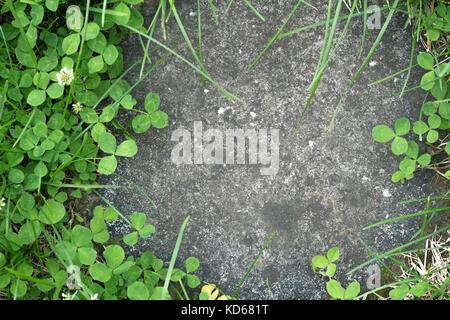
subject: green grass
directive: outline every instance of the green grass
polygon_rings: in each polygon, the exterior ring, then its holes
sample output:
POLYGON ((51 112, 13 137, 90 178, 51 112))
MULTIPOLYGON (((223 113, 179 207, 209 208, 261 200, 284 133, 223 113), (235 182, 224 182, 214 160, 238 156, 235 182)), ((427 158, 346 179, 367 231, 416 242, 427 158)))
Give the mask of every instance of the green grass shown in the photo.
POLYGON ((232 298, 233 298, 237 295, 239 291, 246 279, 249 274, 261 255, 271 241, 275 236, 276 234, 276 230, 269 238, 264 245, 260 250, 256 257, 254 259, 252 263, 241 280, 237 288, 233 294, 232 298))
POLYGON ((184 221, 180 229, 175 246, 173 251, 172 256, 167 273, 164 283, 163 289, 161 295, 161 300, 165 300, 166 298, 167 292, 175 262, 180 248, 184 230, 190 218, 189 215, 184 221))

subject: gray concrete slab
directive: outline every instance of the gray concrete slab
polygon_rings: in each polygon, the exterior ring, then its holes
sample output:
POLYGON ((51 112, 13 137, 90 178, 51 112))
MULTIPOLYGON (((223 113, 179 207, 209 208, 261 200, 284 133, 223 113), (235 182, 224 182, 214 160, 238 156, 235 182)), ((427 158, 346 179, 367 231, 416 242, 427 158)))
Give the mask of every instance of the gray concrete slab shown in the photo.
MULTIPOLYGON (((146 212, 157 230, 156 234, 129 251, 136 254, 148 249, 169 262, 179 229, 186 216, 191 215, 177 262, 179 266, 190 255, 201 260, 199 272, 202 280, 216 284, 227 293, 232 294, 260 249, 273 231, 278 233, 262 255, 237 296, 241 299, 272 299, 266 280, 276 299, 316 299, 325 297, 325 279, 313 273, 310 264, 311 258, 333 246, 342 249, 336 277, 346 285, 353 279, 360 280, 364 291, 367 274, 362 270, 349 277, 344 275, 347 270, 365 261, 367 252, 358 239, 362 239, 376 251, 388 250, 408 239, 417 226, 415 221, 404 221, 365 231, 363 227, 387 217, 398 216, 419 209, 412 205, 398 205, 399 201, 427 195, 430 175, 421 173, 404 185, 391 183, 390 174, 396 170, 400 158, 391 154, 389 146, 376 143, 371 139, 371 129, 378 124, 392 125, 398 117, 417 118, 424 95, 421 91, 410 92, 402 98, 375 96, 401 90, 404 75, 376 86, 367 87, 369 83, 408 66, 411 34, 409 29, 403 29, 405 17, 399 15, 394 18, 371 62, 350 92, 337 116, 334 130, 328 133, 327 128, 339 97, 362 62, 357 57, 361 43, 362 19, 355 19, 334 58, 327 69, 311 106, 298 133, 294 133, 299 115, 308 98, 308 88, 320 53, 324 29, 318 28, 278 40, 252 71, 247 68, 282 24, 297 1, 252 1, 266 19, 264 24, 240 0, 234 2, 227 16, 221 14, 219 24, 215 24, 206 1, 202 1, 204 65, 212 77, 225 88, 241 98, 244 102, 232 103, 209 82, 202 88, 199 74, 173 56, 165 60, 133 93, 141 106, 147 92, 157 92, 161 98, 161 107, 169 116, 169 126, 161 130, 152 129, 136 138, 140 150, 133 159, 120 158, 117 172, 141 186, 159 206, 156 210, 139 192, 120 189, 105 190, 101 193, 126 216, 135 211, 146 212), (181 127, 193 132, 194 121, 201 121, 204 129, 279 129, 279 171, 273 176, 260 175, 261 165, 176 165, 171 160, 171 153, 177 143, 171 140, 172 133, 181 127)), ((301 5, 286 30, 326 19, 326 1, 312 1, 318 10, 301 5)), ((192 41, 196 43, 197 23, 195 1, 177 1, 181 19, 192 41)), ((125 65, 130 65, 141 53, 139 41, 133 35, 124 42, 125 65)), ((167 28, 169 39, 179 35, 175 19, 170 19, 167 28)), ((176 51, 194 61, 185 43, 178 40, 176 51)), ((115 176, 103 176, 101 183, 124 184, 115 176)), ((139 7, 150 23, 152 4, 139 7)), ((112 226, 116 234, 124 233, 128 228, 119 222, 112 226)), ((375 29, 368 39, 365 54, 379 32, 375 29)), ((412 75, 410 84, 417 84, 420 78, 420 71, 412 75)), ((137 70, 126 78, 133 83, 139 78, 137 70)), ((225 10, 226 2, 217 5, 221 13, 225 10)))

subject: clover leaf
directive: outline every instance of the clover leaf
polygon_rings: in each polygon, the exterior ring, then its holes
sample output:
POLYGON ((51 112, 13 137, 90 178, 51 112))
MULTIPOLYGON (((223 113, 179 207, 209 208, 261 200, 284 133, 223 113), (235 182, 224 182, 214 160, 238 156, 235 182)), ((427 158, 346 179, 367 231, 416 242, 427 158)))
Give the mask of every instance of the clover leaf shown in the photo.
POLYGON ((372 136, 376 141, 381 143, 388 142, 394 139, 392 142, 391 147, 392 152, 396 155, 400 155, 406 153, 408 149, 408 144, 407 140, 400 136, 407 134, 410 130, 410 121, 406 118, 399 118, 395 123, 395 132, 390 128, 384 125, 378 125, 373 128, 372 132, 372 136))
POLYGON ((156 128, 163 128, 167 126, 168 122, 168 117, 166 113, 162 111, 158 110, 160 103, 160 99, 158 95, 154 93, 151 93, 146 96, 144 106, 145 111, 146 109, 146 114, 142 114, 137 116, 132 120, 132 124, 133 130, 137 133, 142 133, 148 130, 152 124, 156 128))
POLYGON ((124 237, 124 242, 130 246, 136 244, 138 240, 138 235, 143 238, 145 239, 155 232, 155 230, 154 226, 150 224, 146 225, 145 224, 146 220, 146 216, 144 213, 138 212, 134 212, 131 217, 131 224, 136 231, 134 231, 128 234, 124 237))

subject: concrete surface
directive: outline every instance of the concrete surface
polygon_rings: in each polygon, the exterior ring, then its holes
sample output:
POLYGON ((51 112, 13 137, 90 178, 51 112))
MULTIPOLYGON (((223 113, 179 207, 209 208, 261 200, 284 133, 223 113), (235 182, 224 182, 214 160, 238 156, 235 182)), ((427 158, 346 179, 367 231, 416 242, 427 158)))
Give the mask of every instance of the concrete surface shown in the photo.
MULTIPOLYGON (((113 189, 102 191, 103 195, 125 215, 130 216, 133 211, 145 211, 158 232, 129 252, 136 254, 148 250, 169 262, 180 226, 187 215, 191 216, 177 261, 178 268, 188 256, 200 258, 199 274, 202 280, 217 284, 223 291, 232 294, 260 249, 273 232, 277 234, 262 255, 237 295, 238 299, 318 299, 326 297, 325 279, 313 273, 310 264, 312 257, 334 246, 341 248, 341 257, 337 264, 337 278, 346 285, 354 279, 361 281, 362 291, 366 290, 367 274, 362 270, 348 277, 345 272, 366 260, 367 252, 358 239, 363 239, 374 251, 382 252, 408 240, 417 226, 415 221, 403 221, 364 231, 363 227, 383 219, 413 212, 422 208, 412 205, 398 205, 399 201, 428 195, 430 174, 420 173, 404 185, 391 183, 390 176, 396 169, 401 158, 392 155, 389 145, 373 142, 370 131, 377 124, 393 125, 398 117, 417 118, 424 95, 419 89, 402 97, 376 97, 377 94, 401 91, 404 74, 376 86, 367 87, 369 83, 409 66, 411 29, 403 29, 405 17, 399 15, 394 18, 371 62, 350 92, 337 116, 334 130, 328 133, 327 128, 340 95, 364 59, 358 59, 362 30, 362 19, 355 18, 345 38, 326 71, 315 97, 298 133, 294 133, 299 115, 309 96, 308 86, 314 74, 322 43, 324 28, 317 28, 276 41, 253 70, 247 68, 281 25, 297 1, 255 0, 253 4, 267 20, 262 23, 243 2, 235 0, 227 16, 223 15, 227 2, 218 4, 220 15, 219 25, 215 24, 207 1, 201 1, 204 65, 214 80, 244 101, 233 104, 209 82, 202 88, 199 74, 171 55, 133 92, 141 107, 148 92, 159 93, 162 108, 169 116, 169 126, 161 130, 151 129, 143 135, 136 135, 139 151, 133 159, 120 158, 117 172, 141 186, 158 205, 157 210, 136 190, 113 189), (275 176, 260 175, 260 165, 176 165, 171 162, 171 153, 176 143, 170 140, 175 129, 184 128, 192 132, 194 121, 202 121, 203 129, 280 129, 280 168, 275 176)), ((326 19, 326 1, 311 0, 318 10, 301 5, 285 31, 326 19)), ((177 1, 180 17, 195 47, 198 28, 195 1, 177 1)), ((141 50, 138 38, 134 36, 124 41, 125 67, 134 62, 141 50)), ((179 39, 175 51, 194 62, 186 44, 179 39)), ((169 40, 180 35, 175 21, 172 17, 167 25, 169 40)), ((154 6, 150 3, 139 6, 149 24, 154 6)), ((130 230, 120 222, 111 225, 116 235, 130 230)), ((124 184, 121 180, 113 176, 103 176, 101 183, 124 184)), ((365 51, 366 55, 378 32, 374 30, 368 38, 365 51)), ((419 82, 421 73, 418 69, 410 79, 411 86, 419 82)), ((126 78, 132 84, 138 79, 138 69, 126 78)), ((161 40, 161 33, 158 25, 156 36, 161 40)), ((160 57, 164 51, 158 51, 154 57, 160 57)))

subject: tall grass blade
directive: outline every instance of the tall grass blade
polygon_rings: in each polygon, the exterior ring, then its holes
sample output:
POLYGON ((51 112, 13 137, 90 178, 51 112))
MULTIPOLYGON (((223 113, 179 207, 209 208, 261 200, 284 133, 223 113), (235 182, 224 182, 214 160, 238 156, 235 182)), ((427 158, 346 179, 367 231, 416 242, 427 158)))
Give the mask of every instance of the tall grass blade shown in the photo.
POLYGON ((33 282, 33 283, 45 285, 50 287, 54 287, 57 286, 53 283, 33 277, 34 276, 28 276, 28 275, 9 268, 5 267, 5 270, 9 273, 14 275, 20 278, 33 282))
POLYGON ((402 245, 392 249, 373 258, 368 260, 347 272, 347 276, 354 272, 380 259, 382 259, 388 257, 393 254, 396 254, 403 249, 404 249, 421 241, 424 240, 449 229, 450 229, 450 225, 448 225, 436 231, 418 239, 414 240, 402 245))
POLYGON ((179 59, 188 65, 192 68, 197 72, 205 76, 206 80, 207 79, 232 101, 242 101, 242 100, 224 89, 206 73, 200 69, 183 57, 162 43, 150 36, 145 34, 138 30, 130 26, 122 24, 119 24, 122 26, 138 34, 139 34, 145 38, 149 39, 156 44, 161 47, 168 51, 174 55, 179 59))
MULTIPOLYGON (((146 60, 148 60, 149 64, 151 64, 151 60, 148 54, 149 49, 151 41, 147 39, 147 43, 145 48, 144 51, 145 56, 143 57, 141 66, 140 73, 139 77, 142 78, 144 70, 144 68, 146 60)), ((156 23, 157 18, 159 13, 161 9, 161 3, 160 3, 149 27, 147 31, 152 36, 155 29, 156 23)))
POLYGON ((429 209, 422 211, 397 217, 395 217, 378 222, 370 225, 363 228, 363 230, 367 230, 377 226, 396 221, 398 221, 410 218, 424 215, 435 212, 440 212, 446 210, 450 210, 450 205, 446 207, 429 209))
POLYGON ((173 10, 174 16, 176 20, 183 37, 184 37, 185 41, 187 44, 194 58, 197 62, 204 73, 207 73, 203 65, 202 61, 197 54, 191 42, 183 25, 176 9, 174 6, 173 10))
MULTIPOLYGON (((352 14, 356 7, 357 0, 354 0, 351 10, 351 13, 348 18, 345 25, 343 30, 332 52, 329 55, 329 48, 326 48, 325 53, 326 53, 324 57, 323 58, 325 61, 320 62, 322 63, 321 67, 319 71, 320 77, 315 77, 311 85, 312 86, 313 85, 315 81, 320 81, 321 78, 323 74, 324 70, 328 64, 334 56, 334 55, 345 35, 352 17, 352 14)), ((334 33, 329 39, 329 43, 331 46, 332 39, 333 41, 334 33)))
POLYGON ((258 17, 259 18, 264 22, 265 22, 265 20, 263 16, 258 12, 256 8, 254 8, 252 4, 247 0, 243 0, 248 7, 255 13, 258 17))
POLYGON ((214 18, 216 24, 218 24, 219 23, 218 18, 217 11, 218 11, 217 7, 213 4, 211 0, 208 0, 208 2, 210 6, 212 14, 214 18))
POLYGON ((369 53, 360 67, 356 73, 353 77, 340 99, 332 117, 329 127, 329 131, 331 131, 338 111, 343 102, 344 99, 349 91, 352 87, 356 80, 370 60, 375 51, 379 44, 387 28, 398 5, 399 0, 395 0, 389 12, 388 16, 379 33, 369 53))
MULTIPOLYGON (((132 181, 115 172, 112 172, 112 174, 123 180, 127 182, 133 187, 140 191, 148 201, 152 204, 154 208, 157 208, 157 206, 154 202, 140 186, 136 184, 132 181)), ((94 165, 98 167, 98 164, 90 160, 80 156, 77 157, 84 161, 85 161, 94 165)), ((75 155, 71 153, 66 151, 63 151, 61 152, 72 156, 75 155)))
POLYGON ((116 189, 131 188, 131 186, 121 185, 96 185, 82 184, 78 184, 58 183, 60 184, 54 183, 49 183, 43 182, 43 184, 45 184, 59 188, 71 188, 92 189, 116 189))
POLYGON ((103 4, 101 16, 101 26, 104 27, 104 24, 106 12, 107 1, 109 0, 103 0, 103 4))
MULTIPOLYGON (((319 22, 308 25, 294 29, 285 33, 280 34, 277 38, 279 39, 304 31, 318 27, 328 24, 326 20, 324 20, 319 22)), ((377 9, 372 9, 367 11, 368 13, 372 13, 378 11, 382 11, 387 10, 391 8, 390 6, 384 6, 384 7, 377 9)), ((340 21, 348 19, 350 15, 343 15, 338 18, 338 21, 340 21)), ((351 15, 352 18, 362 16, 364 15, 363 11, 362 13, 355 13, 351 15)), ((269 41, 271 40, 270 38, 269 41)))
POLYGON ((333 0, 329 0, 327 15, 326 26, 325 31, 324 38, 319 59, 318 64, 317 62, 316 68, 313 79, 308 88, 308 90, 311 90, 321 67, 323 64, 323 58, 326 48, 327 41, 329 34, 329 28, 331 17, 331 12, 333 0))
POLYGON ((163 39, 166 40, 166 36, 165 21, 166 4, 166 0, 162 0, 160 1, 161 11, 161 26, 163 33, 163 39))
POLYGON ((450 192, 449 190, 447 193, 447 195, 441 196, 429 197, 413 199, 404 201, 398 202, 398 204, 405 204, 414 202, 427 201, 428 201, 428 199, 432 200, 436 200, 445 199, 450 200, 450 198, 448 195, 450 192))
POLYGON ((413 65, 404 69, 394 73, 383 78, 373 82, 369 84, 368 85, 368 86, 372 86, 380 83, 395 77, 396 76, 405 72, 412 69, 413 68, 417 66, 418 66, 418 64, 414 64, 416 65, 413 65))
POLYGON ((233 298, 234 298, 240 289, 245 280, 258 260, 260 256, 265 249, 276 234, 276 231, 272 233, 272 234, 261 249, 258 254, 255 258, 245 274, 234 293, 232 297, 233 298))
MULTIPOLYGON (((420 232, 420 237, 423 237, 424 235, 426 224, 428 216, 428 214, 425 214, 423 218, 422 225, 420 232)), ((430 203, 430 199, 428 198, 426 205, 426 210, 430 209, 429 208, 430 203)), ((418 250, 422 249, 421 248, 422 242, 419 242, 418 246, 418 250)))
POLYGON ((363 32, 361 45, 360 52, 358 56, 358 60, 361 56, 365 45, 367 26, 367 11, 368 5, 367 0, 364 0, 363 15, 363 32))
POLYGON ((116 208, 107 200, 94 189, 91 190, 102 200, 110 207, 115 210, 118 214, 125 222, 132 227, 133 227, 131 221, 128 219, 116 208))
MULTIPOLYGON (((337 5, 335 10, 335 14, 330 32, 328 37, 328 41, 324 53, 323 60, 326 60, 326 62, 323 62, 321 68, 317 77, 313 80, 314 84, 311 92, 306 104, 301 113, 295 132, 298 132, 301 122, 312 100, 317 89, 324 71, 329 61, 329 54, 334 36, 335 31, 338 20, 339 15, 343 1, 340 0, 337 5)), ((347 21, 346 25, 336 45, 330 58, 331 58, 334 52, 337 48, 342 40, 345 33, 349 24, 352 15, 349 15, 347 21)))
POLYGON ((26 124, 22 130, 20 134, 16 140, 12 147, 13 150, 17 144, 18 144, 26 130, 28 129, 28 127, 33 119, 34 116, 37 108, 35 107, 34 107, 32 112, 26 124))
POLYGON ((295 7, 293 9, 288 17, 281 27, 277 32, 274 37, 270 39, 268 44, 248 68, 249 70, 252 69, 261 58, 264 54, 271 46, 278 37, 279 33, 280 34, 287 24, 292 17, 299 6, 303 1, 304 0, 299 0, 295 7))
POLYGON ((4 41, 6 50, 10 64, 10 65, 14 64, 12 62, 12 59, 10 55, 8 44, 2 28, 0 24, 0 32, 2 36, 3 40, 4 41))
POLYGON ((225 11, 225 14, 227 14, 233 2, 233 0, 230 0, 225 11))
POLYGON ((414 53, 416 41, 416 35, 419 31, 419 29, 416 29, 416 31, 412 38, 412 42, 410 56, 410 61, 408 70, 400 95, 401 98, 403 95, 409 80, 413 63, 414 53))
MULTIPOLYGON (((197 0, 197 7, 198 25, 198 47, 199 57, 201 64, 203 64, 202 49, 202 43, 201 24, 201 15, 200 4, 200 0, 197 0)), ((205 86, 205 82, 204 77, 205 76, 201 75, 202 88, 203 87, 205 86)))
POLYGON ((184 230, 191 216, 187 216, 182 225, 179 232, 175 246, 173 251, 172 256, 167 273, 163 287, 163 289, 161 295, 161 300, 165 300, 167 294, 168 288, 168 287, 177 256, 180 248, 184 230))

